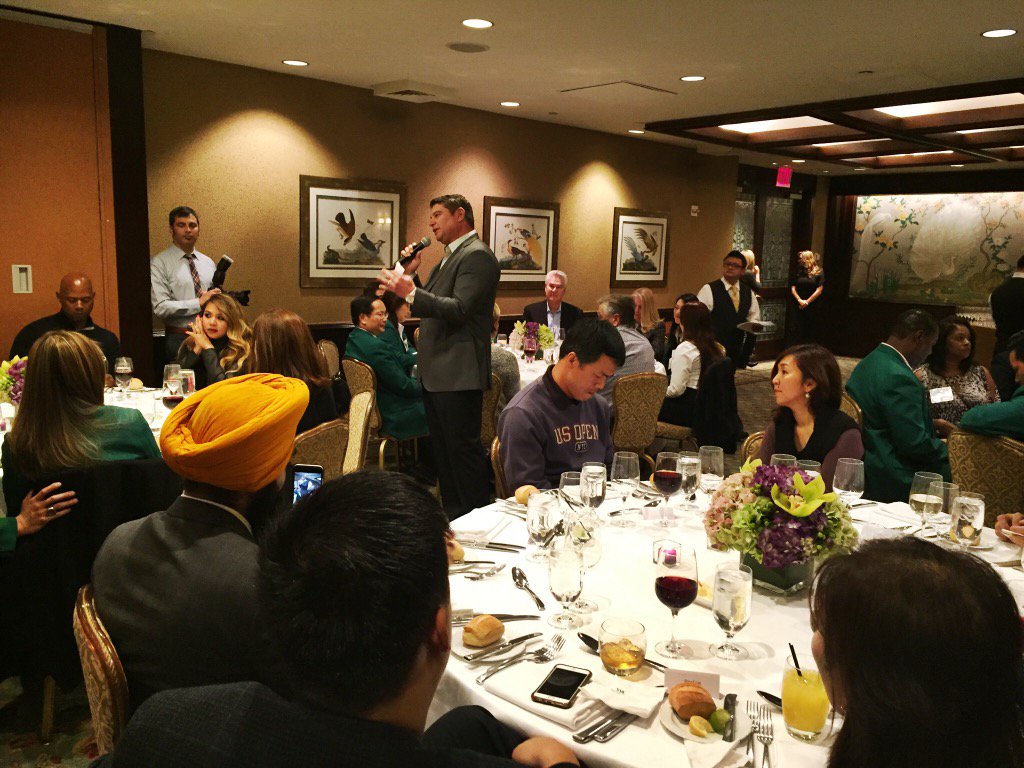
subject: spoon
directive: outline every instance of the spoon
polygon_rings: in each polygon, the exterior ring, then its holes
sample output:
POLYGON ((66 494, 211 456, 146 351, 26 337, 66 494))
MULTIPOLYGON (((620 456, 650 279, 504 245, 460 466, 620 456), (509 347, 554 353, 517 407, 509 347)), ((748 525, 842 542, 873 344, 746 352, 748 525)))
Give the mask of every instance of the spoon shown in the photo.
POLYGON ((530 594, 539 610, 545 610, 545 605, 537 595, 533 591, 530 587, 526 576, 522 569, 517 566, 512 568, 512 575, 515 586, 520 589, 526 591, 530 594))
MULTIPOLYGON (((597 639, 590 635, 582 632, 578 632, 577 635, 583 643, 589 647, 594 652, 599 654, 599 643, 597 639)), ((651 660, 645 658, 643 663, 661 671, 667 671, 667 667, 661 663, 651 660)))

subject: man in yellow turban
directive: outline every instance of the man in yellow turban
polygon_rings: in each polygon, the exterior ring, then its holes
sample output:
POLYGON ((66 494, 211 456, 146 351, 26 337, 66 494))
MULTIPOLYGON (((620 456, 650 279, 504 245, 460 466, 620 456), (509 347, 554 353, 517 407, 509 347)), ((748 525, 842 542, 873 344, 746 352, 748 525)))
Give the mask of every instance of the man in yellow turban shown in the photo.
POLYGON ((184 493, 165 511, 121 525, 105 541, 94 562, 92 578, 97 608, 125 667, 133 708, 154 692, 170 688, 258 679, 256 655, 256 593, 258 551, 250 522, 269 514, 277 499, 293 449, 295 430, 308 402, 308 387, 298 380, 273 374, 253 374, 223 380, 188 397, 165 420, 159 441, 164 460, 183 479, 184 493))

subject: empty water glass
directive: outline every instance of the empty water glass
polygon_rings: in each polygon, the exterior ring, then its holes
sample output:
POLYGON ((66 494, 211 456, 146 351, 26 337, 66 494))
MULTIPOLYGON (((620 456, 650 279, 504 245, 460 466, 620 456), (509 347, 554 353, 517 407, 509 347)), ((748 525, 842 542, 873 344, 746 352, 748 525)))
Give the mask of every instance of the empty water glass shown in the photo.
POLYGON ((777 466, 797 466, 797 459, 794 455, 779 453, 771 454, 770 461, 770 465, 777 466))
POLYGON ((580 475, 580 499, 588 510, 588 516, 596 521, 597 517, 596 510, 603 503, 606 493, 606 480, 607 470, 604 464, 597 462, 588 462, 583 465, 580 475))
POLYGON ((802 470, 812 481, 816 477, 820 476, 821 470, 821 463, 813 460, 799 460, 797 463, 798 470, 802 470))
POLYGON ((639 505, 644 501, 634 500, 633 495, 639 487, 640 475, 639 457, 636 453, 620 451, 614 454, 610 478, 611 484, 621 491, 623 499, 623 509, 612 517, 613 525, 620 527, 632 527, 636 525, 636 521, 633 515, 639 511, 639 505), (632 506, 635 501, 637 506, 632 506))
POLYGON ((940 540, 945 537, 950 528, 950 524, 954 501, 960 494, 959 485, 939 480, 933 481, 929 484, 928 496, 938 499, 938 503, 932 502, 935 507, 930 513, 930 525, 935 534, 939 536, 940 540))
POLYGON ((724 452, 722 448, 717 446, 703 446, 699 448, 700 468, 700 486, 702 491, 707 494, 711 494, 716 490, 724 479, 724 452))
POLYGON ((541 547, 544 540, 561 518, 558 500, 552 493, 547 492, 533 493, 529 498, 527 504, 527 527, 531 549, 527 559, 534 562, 545 562, 548 558, 548 552, 541 547))
POLYGON ((848 506, 861 497, 864 493, 865 481, 864 465, 861 460, 848 458, 839 458, 833 479, 833 489, 844 503, 848 506))

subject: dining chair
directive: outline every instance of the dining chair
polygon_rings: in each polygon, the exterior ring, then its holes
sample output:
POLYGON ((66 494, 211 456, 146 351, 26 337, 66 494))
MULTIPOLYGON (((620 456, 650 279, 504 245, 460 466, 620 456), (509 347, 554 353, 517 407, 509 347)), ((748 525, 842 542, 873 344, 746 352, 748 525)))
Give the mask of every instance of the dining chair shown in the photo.
POLYGON ((505 475, 501 453, 500 439, 496 436, 491 443, 490 452, 490 459, 495 481, 495 494, 497 498, 502 499, 509 498, 512 492, 508 487, 505 475))
POLYGON ((985 501, 985 526, 992 527, 998 515, 1024 511, 1024 483, 1020 482, 1024 474, 1024 443, 1007 437, 988 437, 956 429, 948 438, 949 459, 953 481, 962 490, 983 494, 985 501))
POLYGON ((118 741, 128 719, 129 692, 124 669, 109 635, 97 613, 91 583, 79 588, 73 614, 73 629, 80 657, 98 756, 111 752, 118 741))
POLYGON ((840 410, 852 418, 862 430, 863 428, 863 413, 858 403, 848 393, 844 391, 841 398, 840 410))
POLYGON ((613 386, 612 399, 615 415, 611 435, 616 450, 631 451, 642 457, 654 472, 654 461, 645 451, 657 437, 658 418, 665 396, 667 385, 667 376, 657 373, 636 373, 617 378, 613 386))
POLYGON ((369 425, 369 438, 378 442, 378 465, 381 470, 386 469, 386 456, 388 447, 394 447, 396 464, 400 470, 402 457, 401 446, 403 442, 412 442, 414 456, 417 456, 416 439, 427 435, 414 436, 403 441, 381 431, 382 422, 376 397, 378 390, 376 376, 371 365, 346 356, 342 361, 343 370, 353 398, 360 392, 371 392, 375 394, 369 425))
POLYGON ((311 464, 323 467, 325 482, 343 475, 343 466, 349 435, 349 420, 336 419, 321 424, 296 436, 292 461, 299 464, 311 464))
POLYGON ((740 449, 740 458, 742 463, 746 463, 749 460, 758 456, 765 436, 765 431, 761 430, 750 434, 745 440, 740 449))
POLYGON ((349 422, 347 444, 341 473, 345 475, 361 470, 365 462, 366 452, 370 430, 371 416, 374 408, 375 392, 371 391, 363 391, 353 396, 350 406, 348 417, 349 422))
POLYGON ((340 355, 337 345, 332 340, 322 339, 316 345, 326 361, 329 377, 333 379, 339 373, 340 367, 340 355))
POLYGON ((502 391, 502 384, 500 379, 496 374, 491 373, 491 387, 483 393, 483 398, 480 441, 485 450, 488 450, 496 435, 498 413, 497 408, 498 400, 502 391))

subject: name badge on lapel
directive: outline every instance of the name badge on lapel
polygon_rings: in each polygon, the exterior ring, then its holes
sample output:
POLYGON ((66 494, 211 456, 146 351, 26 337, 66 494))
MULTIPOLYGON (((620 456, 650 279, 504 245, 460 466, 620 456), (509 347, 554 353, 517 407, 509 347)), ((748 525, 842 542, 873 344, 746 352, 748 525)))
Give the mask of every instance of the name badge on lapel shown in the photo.
POLYGON ((929 390, 930 401, 932 404, 936 404, 954 401, 954 395, 951 387, 946 386, 942 387, 933 388, 929 390))

